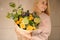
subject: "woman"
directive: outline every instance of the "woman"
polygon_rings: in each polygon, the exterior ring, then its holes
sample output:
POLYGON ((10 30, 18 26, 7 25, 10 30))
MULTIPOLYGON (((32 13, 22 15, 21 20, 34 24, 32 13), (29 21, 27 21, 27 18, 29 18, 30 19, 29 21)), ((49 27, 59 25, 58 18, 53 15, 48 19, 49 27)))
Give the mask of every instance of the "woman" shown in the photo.
POLYGON ((15 30, 16 32, 19 40, 44 40, 48 40, 48 36, 50 35, 51 29, 51 25, 50 16, 48 11, 49 5, 48 4, 48 0, 37 0, 39 1, 35 1, 34 6, 34 10, 33 11, 37 12, 37 15, 41 18, 41 22, 38 29, 31 32, 30 33, 25 31, 21 31, 16 25, 15 30), (19 39, 19 38, 20 38, 21 39, 19 39))

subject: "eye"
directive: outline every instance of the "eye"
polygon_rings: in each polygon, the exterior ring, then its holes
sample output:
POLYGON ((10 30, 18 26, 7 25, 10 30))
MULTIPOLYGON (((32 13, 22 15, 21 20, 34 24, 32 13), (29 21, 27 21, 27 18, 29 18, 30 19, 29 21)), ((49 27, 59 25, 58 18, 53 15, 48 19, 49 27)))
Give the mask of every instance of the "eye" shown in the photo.
POLYGON ((41 3, 47 5, 47 2, 44 1, 41 3))
POLYGON ((43 4, 45 4, 44 0, 42 3, 43 4))

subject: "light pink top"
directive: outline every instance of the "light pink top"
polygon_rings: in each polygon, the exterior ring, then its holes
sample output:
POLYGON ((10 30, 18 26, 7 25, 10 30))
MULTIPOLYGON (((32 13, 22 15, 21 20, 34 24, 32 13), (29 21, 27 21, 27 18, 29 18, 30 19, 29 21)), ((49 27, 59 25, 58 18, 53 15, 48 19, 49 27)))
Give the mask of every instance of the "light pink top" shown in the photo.
MULTIPOLYGON (((32 33, 32 37, 31 40, 48 40, 49 34, 50 36, 51 29, 51 25, 50 16, 46 15, 48 14, 43 13, 40 15, 41 21, 41 22, 38 29, 33 31, 32 33)), ((18 35, 18 40, 30 40, 25 38, 23 38, 25 37, 19 34, 18 35)), ((17 28, 17 32, 18 30, 21 34, 22 30, 21 32, 20 29, 19 30, 17 25, 15 25, 17 28)), ((23 33, 22 32, 22 34, 23 34, 23 33)))
POLYGON ((51 25, 50 16, 49 16, 46 14, 42 13, 40 16, 41 20, 41 22, 39 26, 39 29, 38 29, 34 31, 33 31, 32 35, 32 39, 30 40, 48 40, 48 36, 50 35, 51 29, 51 25))

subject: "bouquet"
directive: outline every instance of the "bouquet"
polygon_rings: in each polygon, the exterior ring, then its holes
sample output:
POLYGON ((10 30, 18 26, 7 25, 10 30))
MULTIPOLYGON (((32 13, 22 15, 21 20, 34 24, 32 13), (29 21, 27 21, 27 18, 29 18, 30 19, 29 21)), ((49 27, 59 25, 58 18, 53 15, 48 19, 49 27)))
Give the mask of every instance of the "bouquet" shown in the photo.
POLYGON ((8 12, 7 17, 8 18, 12 18, 14 21, 18 26, 20 28, 24 30, 30 31, 35 30, 37 29, 39 24, 40 24, 40 18, 37 14, 36 12, 30 13, 28 9, 26 12, 25 12, 22 7, 22 5, 21 5, 16 8, 14 7, 16 7, 15 3, 11 2, 10 4, 9 2, 9 6, 13 8, 12 12, 8 12))

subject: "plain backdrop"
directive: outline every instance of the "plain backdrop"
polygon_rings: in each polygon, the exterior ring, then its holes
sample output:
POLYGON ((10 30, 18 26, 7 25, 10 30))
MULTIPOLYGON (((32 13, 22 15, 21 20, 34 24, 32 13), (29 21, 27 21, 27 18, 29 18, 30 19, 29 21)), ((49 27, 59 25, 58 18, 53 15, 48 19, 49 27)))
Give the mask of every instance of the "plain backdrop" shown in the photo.
MULTIPOLYGON (((10 13, 11 9, 9 6, 10 1, 11 2, 15 2, 17 6, 20 4, 22 4, 24 9, 25 9, 25 11, 29 9, 32 13, 32 9, 31 9, 33 6, 34 0, 0 0, 0 40, 17 40, 17 36, 14 29, 14 22, 11 20, 6 18, 7 12, 9 11, 10 13)), ((49 0, 50 6, 50 14, 52 26, 52 31, 50 37, 49 35, 49 40, 60 40, 60 34, 59 36, 60 32, 60 0, 49 0)))

